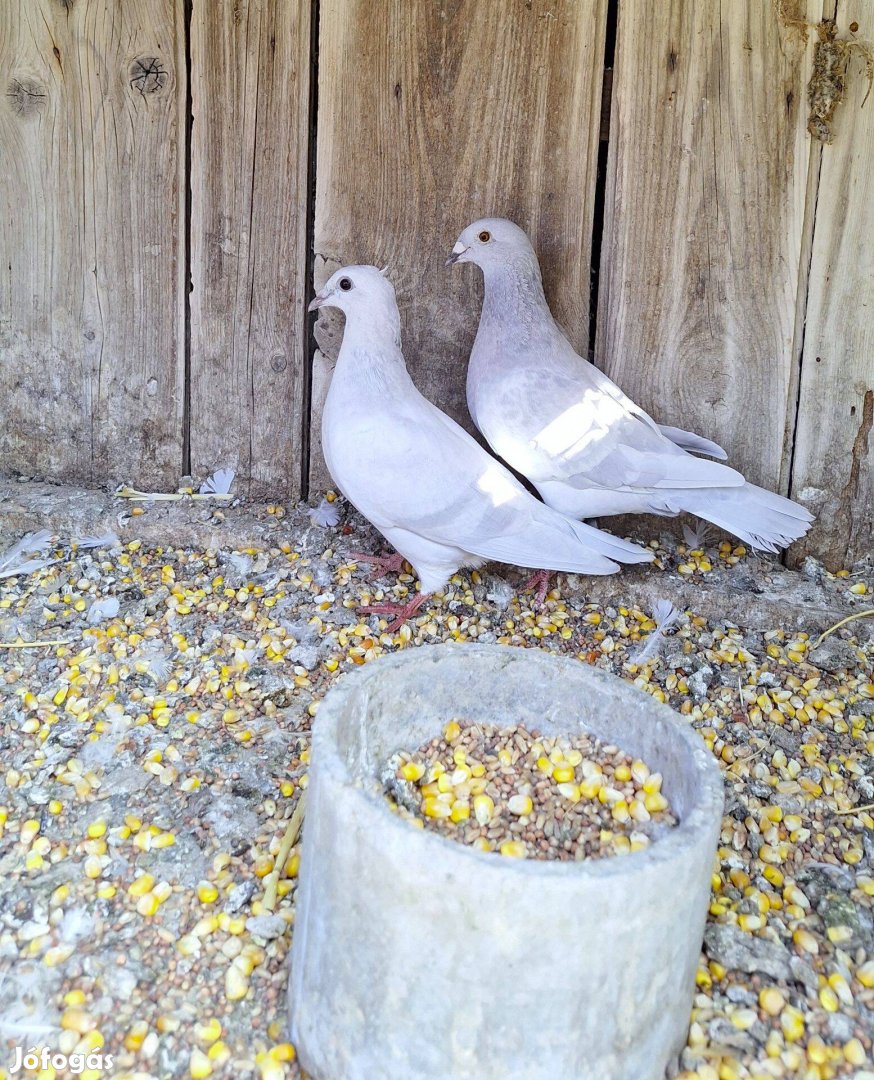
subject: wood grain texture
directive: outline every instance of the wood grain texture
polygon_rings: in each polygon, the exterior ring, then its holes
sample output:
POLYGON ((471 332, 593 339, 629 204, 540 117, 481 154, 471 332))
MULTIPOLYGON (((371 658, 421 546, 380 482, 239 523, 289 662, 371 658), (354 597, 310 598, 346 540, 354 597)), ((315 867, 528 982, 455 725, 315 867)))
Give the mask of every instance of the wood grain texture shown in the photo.
POLYGON ((180 144, 185 59, 181 0, 107 4, 101 0, 8 0, 0 6, 0 403, 0 469, 101 485, 126 480, 142 485, 176 484, 182 464, 183 294, 180 273, 184 215, 183 159, 180 144))
MULTIPOLYGON (((810 144, 806 129, 806 85, 811 71, 812 49, 799 32, 781 22, 772 3, 624 0, 620 6, 613 96, 595 362, 660 421, 692 429, 725 445, 732 463, 753 481, 786 493, 796 386, 795 310, 799 290, 810 144)), ((822 8, 813 0, 798 0, 798 12, 816 21, 822 8)))
MULTIPOLYGON (((874 551, 874 471, 870 464, 874 443, 874 119, 871 102, 860 108, 868 86, 857 56, 851 60, 846 96, 834 116, 834 142, 823 147, 814 225, 791 494, 817 514, 818 520, 810 535, 792 550, 797 560, 812 552, 832 570, 846 567, 874 551)), ((874 13, 866 0, 840 0, 838 7, 838 40, 874 41, 874 13), (848 29, 852 22, 859 24, 855 34, 848 29)))
MULTIPOLYGON (((466 366, 481 308, 481 276, 475 266, 444 268, 444 261, 463 227, 488 213, 509 217, 528 230, 541 257, 547 294, 557 315, 579 347, 587 348, 590 250, 607 0, 445 0, 323 0, 320 9, 319 81, 315 224, 316 288, 340 265, 361 262, 387 266, 398 293, 406 361, 420 390, 470 430, 464 392, 466 366)), ((339 340, 342 317, 327 312, 319 319, 313 378, 311 487, 328 484, 320 449, 319 418, 339 340)))
POLYGON ((239 473, 235 489, 255 497, 297 497, 301 488, 306 339, 305 304, 310 35, 310 4, 305 0, 194 0, 191 35, 193 125, 192 130, 191 452, 192 472, 198 479, 217 467, 232 467, 239 473))

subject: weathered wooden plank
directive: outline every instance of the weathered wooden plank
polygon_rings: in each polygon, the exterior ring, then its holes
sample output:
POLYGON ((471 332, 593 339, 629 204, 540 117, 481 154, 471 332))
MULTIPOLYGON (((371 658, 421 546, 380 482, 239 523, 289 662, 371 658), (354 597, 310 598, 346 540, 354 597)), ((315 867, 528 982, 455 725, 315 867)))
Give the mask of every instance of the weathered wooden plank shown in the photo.
MULTIPOLYGON (((835 112, 832 143, 823 147, 816 206, 792 477, 792 494, 819 516, 814 530, 793 551, 797 559, 812 552, 833 569, 843 568, 874 551, 874 473, 870 457, 874 441, 874 198, 874 109, 860 107, 868 88, 859 56, 851 58, 845 99, 835 112)), ((841 0, 838 6, 838 40, 874 41, 874 14, 866 0, 841 0)))
MULTIPOLYGON (((531 233, 541 258, 547 292, 555 313, 579 346, 587 348, 590 250, 607 0, 455 0, 444 5, 418 0, 323 0, 320 10, 319 85, 315 221, 316 285, 321 285, 338 266, 355 261, 387 265, 398 292, 406 357, 414 379, 426 395, 470 429, 464 394, 466 364, 482 304, 480 275, 474 267, 443 269, 445 258, 463 227, 485 213, 509 216, 531 233)), ((317 488, 328 483, 321 456, 318 421, 339 339, 340 318, 326 312, 319 320, 313 382, 311 485, 317 488)))
MULTIPOLYGON (((795 307, 800 280, 809 154, 806 90, 813 54, 802 33, 779 18, 778 5, 737 0, 708 3, 623 0, 619 10, 595 361, 658 420, 691 429, 723 443, 733 464, 755 482, 786 492, 796 383, 795 307)), ((817 20, 822 0, 797 0, 797 13, 817 20)))
POLYGON ((182 462, 182 285, 180 277, 184 188, 181 182, 184 88, 184 29, 181 0, 108 4, 92 0, 10 0, 0 6, 0 454, 0 469, 99 484, 128 480, 144 485, 176 482, 182 462))
POLYGON ((234 467, 239 473, 237 488, 257 496, 297 496, 301 485, 306 331, 305 314, 310 32, 310 4, 305 0, 194 0, 191 33, 192 95, 192 247, 190 435, 192 471, 197 478, 220 466, 234 467))

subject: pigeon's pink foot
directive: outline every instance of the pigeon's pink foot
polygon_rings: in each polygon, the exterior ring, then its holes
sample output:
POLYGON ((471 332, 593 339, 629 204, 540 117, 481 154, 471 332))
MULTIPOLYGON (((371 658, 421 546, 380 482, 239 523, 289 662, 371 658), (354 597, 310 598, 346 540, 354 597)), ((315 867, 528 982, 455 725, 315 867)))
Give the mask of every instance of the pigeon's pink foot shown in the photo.
POLYGON ((360 613, 387 615, 394 615, 395 617, 385 630, 390 633, 397 631, 406 621, 414 616, 427 598, 428 594, 419 592, 411 600, 404 604, 390 602, 380 603, 360 607, 356 610, 360 613))
POLYGON ((534 604, 538 608, 543 606, 549 589, 549 585, 552 575, 552 571, 544 570, 538 570, 527 580, 523 586, 523 592, 536 588, 536 593, 534 604))
POLYGON ((364 562, 374 565, 374 570, 368 575, 368 581, 374 581, 391 573, 400 573, 403 569, 405 560, 399 553, 380 555, 352 552, 349 556, 349 561, 364 562))

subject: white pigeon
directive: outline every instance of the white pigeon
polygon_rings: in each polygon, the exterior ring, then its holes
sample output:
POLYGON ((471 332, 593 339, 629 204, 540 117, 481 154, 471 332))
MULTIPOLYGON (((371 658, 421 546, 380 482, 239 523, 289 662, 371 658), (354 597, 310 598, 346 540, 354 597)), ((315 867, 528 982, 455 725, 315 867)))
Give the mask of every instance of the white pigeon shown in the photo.
POLYGON ((338 269, 308 307, 337 306, 346 316, 344 335, 322 416, 322 446, 329 472, 342 492, 414 568, 422 591, 406 605, 383 604, 364 607, 364 611, 396 615, 393 629, 417 610, 427 595, 441 588, 460 566, 477 567, 490 559, 523 566, 589 574, 611 574, 619 569, 618 564, 651 561, 653 552, 567 518, 541 503, 467 433, 419 392, 407 372, 400 342, 400 320, 393 286, 375 266, 356 265, 338 269))
POLYGON ((658 424, 601 371, 578 355, 552 316, 544 296, 537 257, 524 231, 505 219, 489 218, 476 221, 462 232, 447 263, 474 262, 484 271, 484 304, 467 374, 467 400, 472 419, 497 455, 529 479, 549 506, 576 519, 637 512, 671 516, 686 510, 738 536, 754 548, 774 552, 804 535, 813 519, 806 508, 746 481, 740 473, 717 462, 693 456, 689 450, 725 458, 722 448, 698 435, 658 424))

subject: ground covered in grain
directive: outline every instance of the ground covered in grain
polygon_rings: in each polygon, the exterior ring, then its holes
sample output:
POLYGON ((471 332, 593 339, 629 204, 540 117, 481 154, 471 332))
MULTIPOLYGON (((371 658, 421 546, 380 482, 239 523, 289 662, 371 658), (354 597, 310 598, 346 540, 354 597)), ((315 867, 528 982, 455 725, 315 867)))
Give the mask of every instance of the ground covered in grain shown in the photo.
MULTIPOLYGON (((519 589, 522 576, 500 567, 459 574, 407 627, 387 635, 385 618, 357 616, 357 604, 405 596, 415 582, 405 575, 372 581, 350 552, 382 550, 378 536, 344 507, 336 527, 320 528, 301 511, 246 510, 258 523, 250 550, 229 527, 235 511, 195 508, 210 544, 156 545, 148 523, 166 511, 147 504, 141 516, 119 507, 118 542, 85 550, 60 531, 48 566, 0 581, 0 1035, 11 1055, 13 1045, 112 1052, 115 1077, 293 1077, 299 1075, 285 1024, 286 959, 293 930, 297 848, 283 868, 274 912, 263 901, 281 839, 306 780, 309 728, 325 690, 343 673, 398 649, 449 639, 489 641, 568 654, 627 679, 675 708, 701 735, 720 763, 726 780, 726 815, 714 868, 712 901, 683 1073, 686 1079, 874 1077, 874 669, 871 619, 852 621, 815 648, 824 608, 849 615, 870 606, 874 575, 864 569, 833 577, 808 561, 799 580, 815 589, 820 613, 806 630, 804 611, 766 602, 782 569, 730 545, 663 535, 652 568, 596 583, 561 575, 541 610, 519 589), (56 643, 37 648, 5 648, 32 640, 56 643), (668 598, 659 610, 640 596, 668 598), (676 613, 667 601, 685 598, 676 613)), ((0 550, 19 538, 5 530, 0 550)))

